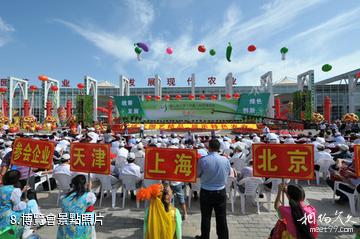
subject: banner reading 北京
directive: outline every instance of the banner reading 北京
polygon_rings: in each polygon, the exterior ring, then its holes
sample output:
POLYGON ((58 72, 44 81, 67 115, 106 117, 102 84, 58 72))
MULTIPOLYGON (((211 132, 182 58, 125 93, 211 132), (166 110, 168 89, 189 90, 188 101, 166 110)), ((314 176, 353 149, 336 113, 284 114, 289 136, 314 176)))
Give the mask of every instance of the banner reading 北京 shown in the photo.
POLYGON ((314 145, 310 144, 252 144, 253 156, 253 175, 256 177, 282 178, 293 179, 314 179, 314 145))

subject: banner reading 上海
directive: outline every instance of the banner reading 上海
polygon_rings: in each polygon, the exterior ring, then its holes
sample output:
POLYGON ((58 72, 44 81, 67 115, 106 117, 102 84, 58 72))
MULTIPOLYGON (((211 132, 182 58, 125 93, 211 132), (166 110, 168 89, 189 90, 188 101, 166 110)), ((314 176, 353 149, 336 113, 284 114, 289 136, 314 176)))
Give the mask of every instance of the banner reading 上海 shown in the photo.
POLYGON ((70 156, 71 158, 70 163, 70 167, 71 171, 80 172, 92 173, 103 174, 110 174, 110 166, 111 162, 110 155, 110 144, 103 144, 81 143, 71 143, 70 148, 70 156))
POLYGON ((354 145, 354 159, 355 169, 355 173, 357 177, 360 177, 360 145, 354 145))
POLYGON ((283 178, 294 179, 314 179, 314 145, 310 144, 252 144, 253 156, 253 175, 257 177, 283 178))
POLYGON ((197 151, 188 149, 173 149, 163 148, 147 147, 145 155, 145 160, 144 169, 145 173, 144 178, 146 179, 161 180, 166 180, 184 182, 196 182, 197 172, 196 173, 197 165, 197 151))
POLYGON ((17 138, 13 144, 13 148, 11 162, 12 165, 26 166, 28 167, 44 169, 52 169, 53 156, 54 152, 54 143, 49 141, 36 140, 25 138, 17 138))

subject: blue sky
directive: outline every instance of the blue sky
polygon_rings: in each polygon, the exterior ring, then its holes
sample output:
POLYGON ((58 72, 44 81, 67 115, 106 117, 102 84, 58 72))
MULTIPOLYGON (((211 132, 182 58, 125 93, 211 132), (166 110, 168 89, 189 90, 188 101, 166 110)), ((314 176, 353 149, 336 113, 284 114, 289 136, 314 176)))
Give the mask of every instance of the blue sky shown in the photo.
POLYGON ((217 77, 217 85, 223 85, 226 74, 232 72, 237 79, 237 85, 258 85, 260 76, 268 71, 273 71, 275 81, 287 76, 295 78, 298 74, 314 68, 316 82, 360 67, 360 2, 356 0, 247 0, 228 1, 204 0, 101 0, 26 1, 2 1, 0 8, 0 78, 11 76, 30 79, 32 84, 37 82, 37 75, 44 74, 59 80, 69 79, 72 86, 83 80, 83 75, 89 75, 100 81, 107 80, 117 84, 120 73, 136 80, 136 86, 146 86, 148 78, 157 74, 163 79, 175 76, 177 86, 187 86, 186 80, 192 73, 196 74, 196 85, 208 85, 208 76, 217 77), (133 43, 139 41, 147 43, 151 52, 143 54, 141 62, 136 60, 133 43), (231 42, 233 46, 232 62, 226 62, 225 55, 227 42, 231 42), (282 46, 286 46, 289 50, 286 61, 282 61, 279 51, 282 46), (327 73, 321 72, 321 66, 327 63, 333 65, 333 70, 327 73), (201 55, 197 50, 198 44, 204 44, 208 51, 201 55), (246 52, 249 44, 257 45, 257 50, 253 53, 246 52), (165 54, 166 47, 173 47, 174 53, 170 56, 165 54), (213 47, 217 54, 212 58, 208 52, 213 47))

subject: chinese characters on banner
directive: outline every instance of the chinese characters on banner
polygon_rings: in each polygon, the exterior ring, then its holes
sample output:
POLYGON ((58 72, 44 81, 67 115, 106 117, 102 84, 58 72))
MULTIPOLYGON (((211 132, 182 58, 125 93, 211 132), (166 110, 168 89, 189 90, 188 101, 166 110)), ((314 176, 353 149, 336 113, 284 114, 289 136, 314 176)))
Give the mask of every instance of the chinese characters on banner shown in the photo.
POLYGON ((209 77, 208 78, 208 84, 211 85, 216 85, 216 77, 212 76, 211 76, 209 77))
POLYGON ((111 162, 110 155, 110 144, 103 144, 81 143, 72 143, 70 147, 71 147, 70 154, 71 159, 70 162, 70 167, 71 171, 80 172, 92 173, 103 174, 110 174, 110 166, 111 162))
POLYGON ((54 143, 48 141, 44 141, 36 140, 25 138, 17 138, 13 144, 13 148, 11 162, 12 165, 26 166, 28 167, 44 169, 52 169, 53 156, 54 152, 54 143))
POLYGON ((131 87, 135 87, 135 79, 131 78, 129 80, 129 86, 131 87))
POLYGON ((310 144, 295 145, 289 144, 252 144, 253 156, 253 172, 254 176, 259 177, 281 178, 294 179, 314 179, 314 145, 310 144))
POLYGON ((148 82, 147 86, 155 86, 155 78, 148 78, 148 82))
POLYGON ((170 86, 175 86, 176 85, 175 80, 175 78, 173 77, 169 77, 171 78, 167 78, 167 85, 170 86))
POLYGON ((0 84, 1 87, 6 86, 7 86, 7 81, 9 80, 5 79, 1 79, 0 84))
POLYGON ((139 108, 133 108, 137 106, 133 106, 133 100, 129 99, 127 100, 123 100, 121 101, 121 105, 123 108, 123 110, 126 109, 126 112, 123 112, 123 114, 129 114, 127 115, 135 114, 139 114, 139 108))
POLYGON ((197 172, 196 170, 197 166, 197 151, 188 149, 178 149, 156 148, 150 147, 146 149, 145 158, 145 164, 144 168, 145 174, 144 179, 165 180, 187 182, 196 182, 197 172))
POLYGON ((355 172, 356 176, 360 177, 360 145, 354 145, 354 158, 355 168, 355 172))

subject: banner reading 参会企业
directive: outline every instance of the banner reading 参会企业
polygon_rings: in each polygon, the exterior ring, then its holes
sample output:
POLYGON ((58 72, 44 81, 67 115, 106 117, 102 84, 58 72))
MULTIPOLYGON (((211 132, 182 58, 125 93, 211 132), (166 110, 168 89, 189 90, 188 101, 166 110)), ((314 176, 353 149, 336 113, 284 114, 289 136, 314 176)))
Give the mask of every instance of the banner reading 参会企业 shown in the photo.
POLYGON ((44 169, 52 169, 52 165, 54 150, 54 143, 50 141, 37 140, 26 138, 17 138, 13 144, 13 148, 11 162, 12 165, 26 166, 28 167, 44 169))

